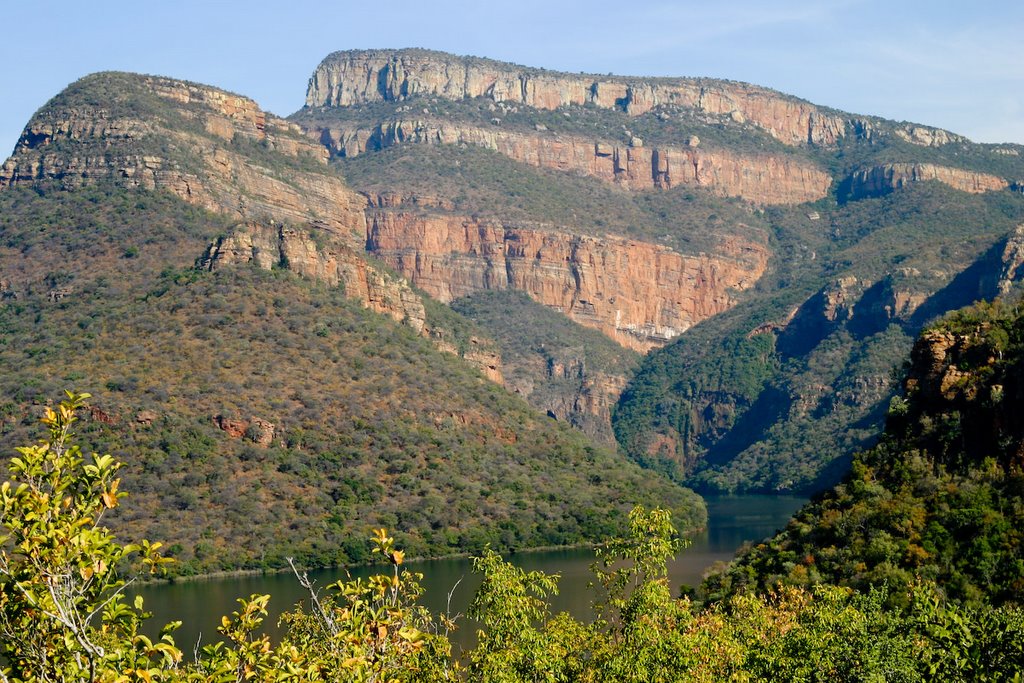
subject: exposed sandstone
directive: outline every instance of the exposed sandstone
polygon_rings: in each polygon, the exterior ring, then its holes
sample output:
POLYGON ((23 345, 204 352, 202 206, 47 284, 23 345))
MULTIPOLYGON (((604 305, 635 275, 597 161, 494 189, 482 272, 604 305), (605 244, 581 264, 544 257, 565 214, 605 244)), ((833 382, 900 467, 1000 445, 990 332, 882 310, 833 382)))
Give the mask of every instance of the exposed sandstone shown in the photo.
POLYGON ((375 311, 386 314, 420 332, 424 331, 425 315, 423 303, 406 283, 372 267, 355 251, 343 242, 317 239, 312 232, 280 224, 267 224, 250 222, 238 226, 228 235, 209 247, 199 263, 201 267, 212 270, 225 266, 250 263, 265 270, 281 265, 304 277, 342 287, 347 295, 375 311))
POLYGON ((896 136, 910 143, 922 146, 937 147, 953 143, 960 143, 967 142, 966 138, 941 129, 908 124, 893 131, 896 136))
POLYGON ((936 180, 956 189, 974 194, 1006 189, 1009 185, 1005 179, 989 174, 926 163, 891 163, 859 170, 850 177, 848 195, 853 198, 859 198, 883 195, 912 183, 930 180, 936 180))
POLYGON ((1008 294, 1014 284, 1024 281, 1024 224, 1020 224, 1007 238, 1001 256, 1001 267, 997 284, 997 288, 1000 295, 1008 294))
POLYGON ((120 93, 132 93, 141 98, 156 98, 158 114, 142 118, 136 108, 84 104, 59 98, 38 113, 25 129, 14 154, 0 170, 0 187, 53 179, 71 188, 101 180, 111 180, 123 186, 168 191, 187 201, 244 221, 229 235, 210 247, 200 262, 210 269, 233 263, 252 263, 266 270, 282 264, 302 276, 343 287, 347 295, 374 311, 384 313, 422 333, 425 319, 423 303, 407 283, 369 265, 363 257, 366 199, 353 191, 326 167, 327 150, 309 138, 294 124, 265 113, 252 100, 216 89, 166 78, 98 74, 71 87, 88 88, 90 79, 119 78, 120 93))
POLYGON ((624 346, 645 352, 674 338, 696 323, 731 307, 735 303, 734 292, 750 288, 765 271, 769 251, 763 246, 734 237, 724 242, 718 254, 685 256, 666 247, 615 237, 578 236, 538 226, 512 225, 470 217, 377 210, 369 213, 367 248, 381 260, 435 298, 445 302, 483 290, 513 289, 526 292, 536 301, 562 313, 582 324, 599 330, 624 346))
POLYGON ((831 145, 846 134, 847 123, 843 118, 800 100, 754 85, 706 79, 671 78, 648 79, 549 72, 491 60, 463 57, 422 50, 372 50, 335 52, 323 60, 310 79, 306 100, 307 106, 345 106, 369 102, 396 101, 415 96, 436 96, 454 100, 479 97, 543 109, 586 104, 640 115, 662 105, 682 106, 751 123, 784 143, 792 145, 831 145))
MULTIPOLYGON (((287 222, 313 222, 357 242, 364 232, 363 210, 366 201, 326 169, 327 151, 301 134, 296 125, 263 112, 252 100, 212 88, 164 78, 123 75, 122 89, 132 89, 142 97, 158 97, 160 113, 143 118, 132 107, 116 110, 96 104, 56 101, 34 116, 23 133, 13 155, 0 169, 0 188, 52 178, 72 188, 98 180, 111 180, 123 186, 165 190, 195 205, 236 216, 241 220, 269 218, 287 222), (248 143, 284 164, 280 170, 245 147, 248 143), (196 125, 182 125, 182 118, 196 125)), ((99 73, 72 87, 89 88, 89 80, 115 77, 99 73)))
POLYGON ((428 119, 406 119, 386 122, 369 127, 335 125, 311 132, 336 154, 348 157, 405 143, 472 145, 494 150, 514 160, 528 165, 587 175, 634 190, 688 186, 704 187, 721 196, 733 196, 764 204, 787 204, 814 201, 825 196, 831 184, 831 177, 811 162, 783 154, 745 154, 723 149, 700 148, 696 145, 675 147, 649 147, 638 144, 625 145, 610 141, 555 134, 547 131, 515 131, 428 119))

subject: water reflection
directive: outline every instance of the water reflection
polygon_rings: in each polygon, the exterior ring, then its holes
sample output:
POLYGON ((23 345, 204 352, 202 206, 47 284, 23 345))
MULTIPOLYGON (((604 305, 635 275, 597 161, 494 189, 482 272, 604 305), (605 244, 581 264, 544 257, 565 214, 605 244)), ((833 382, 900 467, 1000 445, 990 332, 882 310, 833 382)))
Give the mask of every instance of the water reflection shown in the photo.
MULTIPOLYGON (((216 630, 222 616, 238 609, 237 597, 268 593, 272 596, 267 631, 278 636, 277 617, 307 596, 290 573, 204 580, 142 587, 135 592, 144 597, 147 610, 154 613, 153 626, 173 620, 183 620, 183 627, 176 632, 176 643, 189 652, 198 640, 205 644, 221 639, 216 630)), ((760 541, 784 526, 792 514, 806 501, 802 498, 786 496, 730 496, 706 498, 709 514, 709 529, 692 539, 692 543, 670 565, 670 579, 675 591, 681 583, 696 587, 707 568, 716 562, 729 560, 743 543, 760 541)), ((593 593, 587 587, 593 576, 589 568, 595 557, 590 549, 568 549, 533 553, 520 553, 507 558, 526 571, 538 570, 550 573, 560 572, 559 594, 550 600, 554 612, 566 611, 580 619, 590 618, 593 593)), ((408 564, 409 569, 423 573, 426 592, 422 601, 434 614, 450 609, 452 614, 464 613, 480 582, 480 578, 472 574, 469 559, 459 558, 408 564)), ((343 569, 310 571, 310 577, 320 587, 344 577, 343 569)), ((464 620, 458 637, 462 645, 467 644, 474 628, 464 620)), ((352 576, 365 576, 382 570, 378 567, 352 569, 352 576)))

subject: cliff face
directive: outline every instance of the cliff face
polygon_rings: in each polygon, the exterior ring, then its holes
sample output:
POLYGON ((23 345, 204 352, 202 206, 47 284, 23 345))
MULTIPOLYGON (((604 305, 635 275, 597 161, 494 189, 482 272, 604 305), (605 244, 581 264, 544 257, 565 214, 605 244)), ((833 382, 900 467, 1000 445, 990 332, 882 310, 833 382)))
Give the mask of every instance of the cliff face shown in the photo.
POLYGON ((592 176, 633 190, 664 189, 682 185, 704 187, 721 196, 733 196, 764 204, 791 204, 817 200, 825 196, 831 184, 831 177, 812 163, 792 156, 775 154, 745 154, 723 149, 704 149, 697 147, 661 147, 629 146, 607 141, 555 134, 547 131, 528 133, 433 120, 392 120, 369 127, 355 125, 323 127, 312 132, 335 154, 348 157, 405 143, 472 145, 494 150, 516 161, 533 166, 592 176))
POLYGON ((264 224, 248 222, 211 246, 200 260, 200 266, 212 270, 225 266, 251 263, 267 271, 276 266, 283 266, 304 277, 321 281, 333 286, 341 286, 349 297, 363 302, 372 310, 389 315, 420 333, 424 332, 426 318, 423 303, 407 284, 369 266, 366 261, 343 244, 324 242, 315 238, 311 232, 279 224, 264 224))
POLYGON ((994 175, 925 163, 891 163, 860 170, 854 173, 848 180, 848 197, 855 199, 883 195, 903 187, 910 183, 932 180, 936 180, 956 189, 971 193, 980 193, 1006 189, 1009 185, 1007 181, 994 175))
POLYGON ((766 247, 732 237, 717 255, 684 256, 666 247, 614 237, 586 237, 523 225, 511 225, 468 217, 377 209, 369 213, 367 247, 370 252, 432 296, 444 303, 480 290, 514 289, 528 293, 534 300, 586 326, 600 330, 622 345, 642 352, 663 344, 699 321, 728 309, 735 301, 731 292, 749 289, 763 273, 769 256, 766 247))
POLYGON ((660 105, 683 106, 711 114, 728 115, 738 121, 749 122, 788 145, 832 145, 847 132, 847 121, 808 103, 762 88, 746 84, 698 79, 646 79, 569 74, 550 72, 494 61, 419 50, 371 50, 334 53, 322 61, 309 81, 306 106, 341 106, 380 101, 393 101, 416 95, 459 99, 481 97, 500 102, 518 103, 541 109, 587 104, 610 109, 619 109, 635 115, 643 114, 660 105))
POLYGON ((41 110, 27 125, 12 156, 0 169, 0 188, 52 178, 71 188, 106 178, 124 186, 164 190, 210 210, 231 214, 242 220, 270 218, 282 222, 314 222, 357 243, 364 230, 363 199, 326 170, 327 150, 304 137, 297 126, 262 111, 252 100, 212 88, 164 78, 116 74, 97 74, 82 80, 41 110), (97 97, 75 97, 104 87, 114 91, 104 104, 96 104, 97 97), (127 102, 117 102, 118 95, 132 98, 127 102))

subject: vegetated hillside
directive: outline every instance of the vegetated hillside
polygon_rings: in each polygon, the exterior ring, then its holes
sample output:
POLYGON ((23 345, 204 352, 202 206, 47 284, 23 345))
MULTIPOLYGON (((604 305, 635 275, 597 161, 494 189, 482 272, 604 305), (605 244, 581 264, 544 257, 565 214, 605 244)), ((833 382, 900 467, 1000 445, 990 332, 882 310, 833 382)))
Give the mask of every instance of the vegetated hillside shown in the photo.
POLYGON ((1014 193, 969 195, 935 183, 924 183, 878 198, 814 209, 818 219, 811 221, 794 210, 766 212, 776 228, 778 261, 749 300, 727 314, 701 324, 672 345, 649 355, 624 393, 614 417, 618 441, 634 458, 706 490, 817 490, 838 480, 847 469, 851 453, 873 442, 894 387, 893 375, 923 324, 938 315, 981 298, 992 298, 1021 280, 1021 223, 1024 219, 1024 197, 1014 193))
POLYGON ((852 470, 844 481, 801 510, 782 533, 742 554, 728 569, 706 581, 705 589, 712 596, 769 588, 777 582, 806 586, 828 583, 860 588, 886 585, 895 601, 920 579, 936 582, 949 597, 969 602, 1019 603, 1024 596, 1024 427, 1019 415, 1024 396, 1024 316, 1018 301, 970 306, 925 329, 915 344, 904 384, 905 394, 891 400, 885 430, 879 444, 855 457, 852 470))
POLYGON ((610 411, 623 387, 639 363, 639 355, 616 344, 608 338, 534 302, 522 292, 507 291, 503 292, 484 292, 453 301, 450 307, 477 324, 497 341, 501 353, 505 386, 543 412, 566 422, 613 448, 616 442, 610 428, 610 411))
POLYGON ((325 59, 311 78, 306 107, 291 117, 330 149, 334 162, 353 186, 372 195, 368 217, 403 212, 417 216, 394 220, 381 258, 428 291, 454 299, 479 289, 521 288, 536 300, 643 352, 649 352, 614 412, 614 430, 622 448, 637 461, 708 491, 817 490, 841 478, 854 451, 872 442, 893 389, 892 374, 923 324, 941 313, 1005 290, 1021 277, 1018 226, 1024 223, 1022 146, 979 145, 949 131, 831 110, 752 85, 705 79, 653 79, 560 73, 417 49, 338 52, 325 59), (655 279, 646 280, 643 298, 660 302, 661 310, 687 309, 686 321, 662 314, 648 327, 621 325, 617 311, 635 311, 602 259, 589 262, 593 279, 605 284, 571 300, 549 295, 565 283, 493 277, 505 268, 487 250, 516 250, 520 224, 546 221, 550 230, 579 235, 617 236, 720 259, 696 276, 697 292, 719 291, 715 306, 694 306, 692 293, 680 307, 655 279), (486 224, 514 237, 503 244, 461 244, 458 230, 479 231, 486 224), (758 281, 717 282, 733 265, 758 281), (424 246, 431 231, 453 238, 424 246))
POLYGON ((38 112, 0 174, 2 235, 0 254, 4 444, 23 443, 42 403, 54 400, 66 386, 91 391, 97 398, 84 436, 95 449, 112 451, 129 463, 125 479, 134 492, 122 523, 168 542, 183 572, 279 565, 286 552, 315 565, 367 559, 366 529, 373 525, 394 528, 412 555, 439 554, 494 546, 517 548, 594 540, 621 525, 631 502, 669 503, 692 528, 703 521, 703 506, 693 494, 643 471, 513 398, 466 362, 485 345, 467 320, 424 301, 408 284, 362 254, 365 200, 350 190, 297 128, 260 111, 252 101, 205 86, 126 74, 101 74, 81 81, 38 112))

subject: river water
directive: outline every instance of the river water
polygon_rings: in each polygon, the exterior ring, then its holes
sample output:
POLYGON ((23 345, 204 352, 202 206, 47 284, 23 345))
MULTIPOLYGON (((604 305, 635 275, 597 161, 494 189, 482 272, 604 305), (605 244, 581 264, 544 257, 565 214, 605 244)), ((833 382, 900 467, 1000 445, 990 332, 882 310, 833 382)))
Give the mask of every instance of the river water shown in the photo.
MULTIPOLYGON (((146 610, 153 613, 148 631, 157 631, 160 624, 179 619, 184 624, 175 634, 176 643, 188 653, 198 640, 205 644, 221 639, 216 630, 221 618, 239 608, 237 598, 254 594, 271 594, 267 632, 273 636, 278 634, 276 623, 279 615, 308 597, 291 573, 262 574, 141 586, 133 593, 144 597, 146 610)), ((709 516, 708 529, 695 537, 668 567, 674 595, 681 584, 698 586, 705 571, 716 562, 729 560, 744 543, 760 541, 782 528, 794 512, 807 501, 802 497, 745 495, 706 498, 709 516)), ((559 594, 550 599, 553 612, 567 611, 580 620, 590 619, 593 595, 587 584, 594 579, 590 567, 595 558, 591 549, 566 549, 515 554, 505 558, 527 571, 537 570, 560 574, 559 594)), ((456 558, 408 563, 407 568, 424 574, 425 594, 422 601, 435 615, 448 609, 448 593, 452 592, 450 614, 464 613, 480 581, 472 572, 469 558, 456 558)), ((309 576, 320 588, 345 577, 344 570, 329 569, 310 572, 309 576)), ((365 576, 387 569, 382 567, 361 567, 351 571, 352 576, 365 576)), ((473 630, 463 617, 456 641, 468 639, 473 630)))

